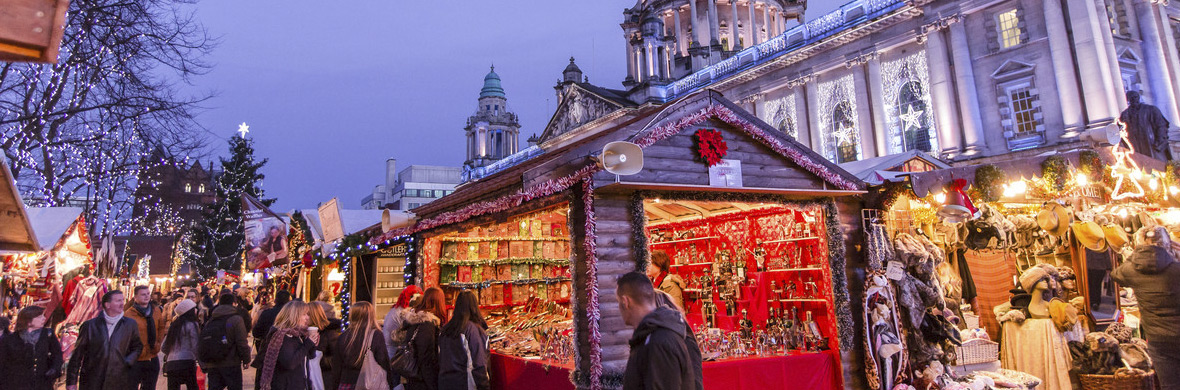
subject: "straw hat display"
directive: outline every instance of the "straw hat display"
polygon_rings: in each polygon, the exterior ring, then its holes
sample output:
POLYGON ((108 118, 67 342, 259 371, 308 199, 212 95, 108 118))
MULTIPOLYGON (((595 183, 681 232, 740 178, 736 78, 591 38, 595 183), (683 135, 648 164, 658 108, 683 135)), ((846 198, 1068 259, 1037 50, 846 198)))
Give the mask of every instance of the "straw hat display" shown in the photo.
POLYGON ((1069 225, 1071 218, 1068 210, 1063 206, 1055 202, 1047 202, 1037 216, 1037 223, 1040 227, 1051 235, 1056 236, 1063 236, 1069 229, 1069 225))
POLYGON ((1115 249, 1120 249, 1129 242, 1129 238, 1126 232, 1122 227, 1112 223, 1109 223, 1102 226, 1103 234, 1104 232, 1105 239, 1110 246, 1115 249))
POLYGON ((1095 222, 1089 221, 1085 222, 1072 223, 1072 230, 1079 243, 1089 250, 1097 252, 1105 251, 1107 247, 1106 234, 1103 228, 1095 222))

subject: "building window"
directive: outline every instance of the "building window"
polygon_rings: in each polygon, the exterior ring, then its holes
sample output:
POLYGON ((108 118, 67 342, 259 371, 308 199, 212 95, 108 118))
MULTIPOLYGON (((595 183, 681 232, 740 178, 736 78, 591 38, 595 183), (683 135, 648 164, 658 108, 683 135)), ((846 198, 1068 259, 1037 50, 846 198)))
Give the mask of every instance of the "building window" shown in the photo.
POLYGON ((1126 37, 1130 36, 1129 29, 1130 31, 1125 4, 1122 0, 1106 0, 1105 3, 1109 24, 1113 35, 1126 37))
POLYGON ((1124 91, 1142 91, 1141 82, 1138 71, 1138 66, 1141 62, 1138 56, 1130 49, 1126 49, 1118 56, 1118 61, 1122 82, 1123 80, 1124 91))
POLYGON ((186 193, 190 193, 192 192, 192 188, 191 183, 186 183, 184 189, 186 193))
POLYGON ((999 44, 1001 49, 1005 49, 1016 46, 1024 42, 1025 35, 1020 13, 1018 9, 1011 9, 1011 10, 999 13, 996 17, 997 21, 997 30, 999 38, 999 44))
POLYGON ((198 192, 200 193, 204 193, 205 191, 205 186, 204 184, 200 184, 198 188, 198 192))
POLYGON ((836 163, 843 163, 857 161, 859 147, 858 142, 858 138, 855 133, 856 128, 851 105, 848 101, 844 101, 837 104, 833 113, 833 123, 835 127, 834 135, 836 144, 836 163))
POLYGON ((414 189, 407 189, 405 190, 404 191, 404 197, 417 197, 418 195, 418 190, 414 189))
POLYGON ((796 95, 793 93, 781 98, 766 101, 761 108, 765 121, 773 125, 779 130, 792 137, 797 137, 796 106, 796 95))
POLYGON ((422 205, 419 203, 409 203, 409 209, 412 209, 417 208, 422 205))
POLYGON ((897 108, 900 130, 902 137, 902 147, 904 151, 917 150, 931 153, 932 149, 929 122, 926 113, 928 109, 924 98, 925 94, 922 84, 916 81, 911 81, 904 84, 898 92, 897 103, 897 108))
POLYGON ((1042 121, 1042 116, 1040 108, 1039 93, 1030 77, 1009 82, 999 85, 999 91, 1002 97, 1001 113, 1004 135, 1011 150, 1022 150, 1042 145, 1046 142, 1042 121))

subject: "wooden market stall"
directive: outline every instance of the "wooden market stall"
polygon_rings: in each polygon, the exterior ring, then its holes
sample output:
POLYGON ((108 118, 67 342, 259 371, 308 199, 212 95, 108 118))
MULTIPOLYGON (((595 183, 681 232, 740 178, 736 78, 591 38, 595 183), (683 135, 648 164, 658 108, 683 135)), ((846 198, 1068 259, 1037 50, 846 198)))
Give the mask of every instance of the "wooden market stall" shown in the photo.
POLYGON ((837 389, 860 370, 853 299, 849 278, 862 263, 858 249, 861 181, 710 90, 661 106, 643 105, 621 108, 596 120, 561 129, 567 106, 601 98, 587 89, 579 99, 565 99, 537 147, 523 150, 514 165, 502 166, 459 187, 456 192, 413 211, 422 219, 409 228, 391 231, 370 241, 374 244, 412 233, 419 243, 416 282, 426 287, 440 286, 449 297, 466 288, 477 292, 490 319, 493 356, 491 367, 494 388, 574 388, 612 388, 619 387, 628 355, 631 330, 623 324, 615 295, 615 279, 628 272, 647 269, 652 251, 662 251, 675 261, 669 272, 686 281, 684 303, 688 320, 703 337, 705 388, 739 389, 774 388, 837 389), (625 140, 643 149, 643 166, 635 174, 622 176, 607 172, 597 161, 607 144, 625 140), (723 142, 700 146, 701 137, 723 142))

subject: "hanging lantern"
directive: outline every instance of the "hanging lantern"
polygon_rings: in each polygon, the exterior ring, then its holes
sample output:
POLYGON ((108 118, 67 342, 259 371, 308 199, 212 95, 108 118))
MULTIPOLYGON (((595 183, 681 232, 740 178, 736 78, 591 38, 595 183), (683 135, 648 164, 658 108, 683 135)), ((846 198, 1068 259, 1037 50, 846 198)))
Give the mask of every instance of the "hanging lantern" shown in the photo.
POLYGON ((955 179, 951 184, 946 193, 946 200, 939 210, 937 214, 947 222, 956 223, 962 222, 976 217, 980 213, 964 190, 968 181, 964 179, 955 179))

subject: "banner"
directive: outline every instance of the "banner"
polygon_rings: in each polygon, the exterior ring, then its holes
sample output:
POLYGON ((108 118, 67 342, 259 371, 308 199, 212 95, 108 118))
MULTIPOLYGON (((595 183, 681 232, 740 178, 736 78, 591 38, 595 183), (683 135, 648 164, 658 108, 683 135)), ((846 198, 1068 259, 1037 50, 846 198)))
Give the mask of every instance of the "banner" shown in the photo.
POLYGON ((337 199, 333 198, 318 207, 318 213, 324 236, 324 242, 332 242, 342 239, 345 234, 337 199))
POLYGON ((245 257, 248 270, 254 270, 268 268, 288 263, 288 246, 287 239, 288 227, 284 220, 256 199, 243 193, 241 201, 245 230, 245 257))

